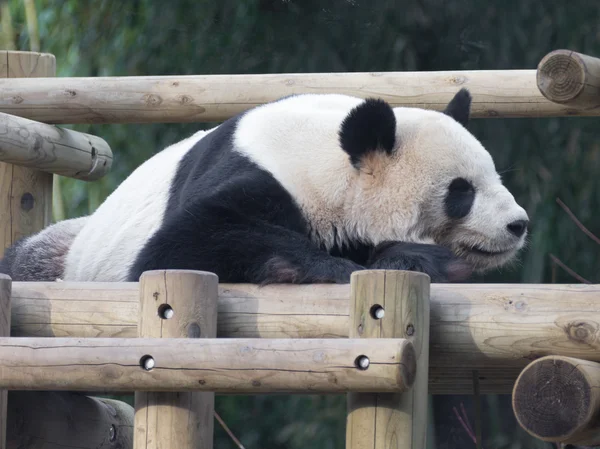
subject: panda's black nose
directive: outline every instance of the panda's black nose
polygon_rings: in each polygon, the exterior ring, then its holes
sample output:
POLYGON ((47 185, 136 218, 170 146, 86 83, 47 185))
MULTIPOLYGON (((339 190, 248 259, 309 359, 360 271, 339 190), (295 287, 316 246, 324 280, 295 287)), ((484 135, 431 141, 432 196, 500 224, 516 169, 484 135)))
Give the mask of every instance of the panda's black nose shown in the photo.
POLYGON ((508 230, 514 235, 518 237, 521 237, 525 232, 527 228, 529 222, 526 220, 517 220, 512 222, 507 225, 508 230))

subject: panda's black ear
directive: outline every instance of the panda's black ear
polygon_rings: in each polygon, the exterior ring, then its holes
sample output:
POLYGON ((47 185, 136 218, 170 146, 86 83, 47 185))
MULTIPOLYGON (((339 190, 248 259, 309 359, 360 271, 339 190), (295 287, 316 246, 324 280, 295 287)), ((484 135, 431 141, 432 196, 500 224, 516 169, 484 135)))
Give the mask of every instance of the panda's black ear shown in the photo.
POLYGON ((466 128, 468 125, 470 114, 470 107, 472 98, 470 92, 466 88, 462 88, 459 92, 456 93, 443 112, 454 119, 466 128))
POLYGON ((348 154, 353 165, 358 166, 362 158, 370 152, 380 151, 391 155, 395 145, 396 133, 396 119, 392 108, 388 103, 380 99, 369 98, 359 105, 352 109, 342 122, 339 132, 339 138, 342 149, 348 154))

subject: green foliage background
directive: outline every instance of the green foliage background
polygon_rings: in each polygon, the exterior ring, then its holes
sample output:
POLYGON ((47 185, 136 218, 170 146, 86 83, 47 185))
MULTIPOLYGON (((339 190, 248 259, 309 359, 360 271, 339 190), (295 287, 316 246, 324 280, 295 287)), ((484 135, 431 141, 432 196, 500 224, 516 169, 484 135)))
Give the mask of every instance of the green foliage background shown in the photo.
MULTIPOLYGON (((600 57, 600 4, 597 0, 545 1, 526 0, 482 1, 470 0, 340 0, 336 1, 298 0, 172 0, 165 2, 146 0, 34 0, 41 51, 56 54, 59 76, 102 76, 377 71, 489 69, 532 69, 549 50, 566 48, 600 57)), ((598 282, 599 251, 555 203, 559 196, 591 230, 599 230, 597 177, 600 172, 600 135, 598 118, 553 118, 549 119, 491 119, 474 121, 473 131, 492 153, 505 181, 533 220, 530 245, 516 266, 477 280, 485 282, 574 282, 566 272, 551 265, 551 253, 588 280, 598 282)), ((261 396, 257 397, 217 397, 217 410, 247 448, 342 448, 344 444, 344 397, 261 396)), ((147 125, 78 125, 73 128, 104 137, 115 152, 114 170, 103 180, 90 184, 61 178, 55 212, 57 219, 90 213, 140 163, 164 147, 209 124, 151 124, 147 125)), ((508 398, 492 396, 485 399, 484 448, 551 448, 522 434, 512 418, 508 398)), ((463 400, 472 414, 471 398, 436 398, 429 447, 442 449, 474 447, 450 409, 463 400)), ((14 39, 15 49, 28 50, 37 39, 28 29, 23 0, 7 0, 13 32, 6 32, 6 6, 3 10, 4 39, 14 39)), ((215 448, 235 447, 217 424, 215 448)))

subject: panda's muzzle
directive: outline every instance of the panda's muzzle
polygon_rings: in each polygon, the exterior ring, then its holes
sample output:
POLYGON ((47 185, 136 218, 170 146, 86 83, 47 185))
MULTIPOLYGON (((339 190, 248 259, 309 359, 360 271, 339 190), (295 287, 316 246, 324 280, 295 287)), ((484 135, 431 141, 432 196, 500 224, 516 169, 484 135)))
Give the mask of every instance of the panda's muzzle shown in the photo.
POLYGON ((483 256, 490 257, 496 257, 508 254, 516 250, 512 248, 506 250, 494 251, 486 250, 478 246, 463 246, 464 250, 468 252, 483 256))

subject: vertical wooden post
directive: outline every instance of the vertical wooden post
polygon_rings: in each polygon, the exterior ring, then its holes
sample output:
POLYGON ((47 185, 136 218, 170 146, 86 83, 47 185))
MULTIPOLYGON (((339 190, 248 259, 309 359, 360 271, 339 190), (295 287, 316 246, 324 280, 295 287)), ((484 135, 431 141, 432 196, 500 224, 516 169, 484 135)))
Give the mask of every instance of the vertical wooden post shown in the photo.
POLYGON ((346 449, 424 449, 426 445, 429 353, 429 302, 430 280, 426 274, 406 271, 366 270, 353 273, 351 280, 350 325, 349 338, 407 338, 414 344, 417 360, 416 378, 412 389, 402 394, 375 394, 349 393, 346 440, 346 449))
MULTIPOLYGON (((140 297, 139 328, 139 337, 172 338, 216 338, 217 320, 218 276, 211 273, 181 270, 157 270, 143 273, 140 279, 140 297)), ((214 424, 214 392, 135 392, 135 412, 134 449, 161 449, 166 448, 189 449, 212 449, 214 424)), ((150 358, 147 363, 148 369, 153 366, 150 358)))
MULTIPOLYGON (((12 281, 10 277, 2 274, 0 274, 0 336, 5 337, 10 336, 11 314, 11 293, 12 281)), ((6 449, 6 442, 7 416, 8 390, 0 390, 0 449, 6 449)))
MULTIPOLYGON (((0 258, 5 249, 21 237, 30 235, 41 230, 51 222, 53 174, 0 162, 0 258)), ((56 72, 55 56, 51 54, 32 52, 8 51, 0 51, 0 78, 17 78, 54 77, 56 72)), ((13 102, 24 101, 18 97, 11 98, 13 102)))

